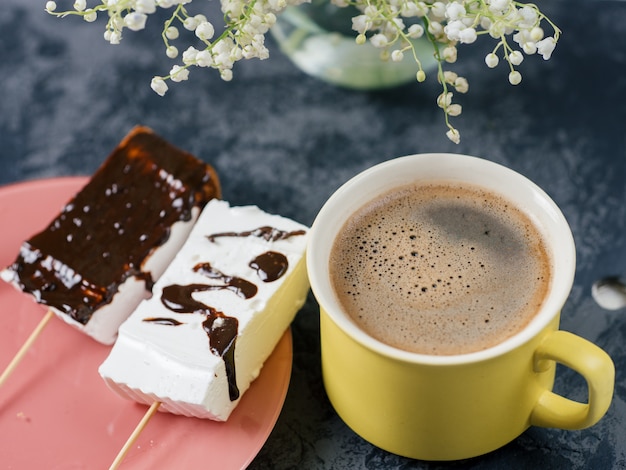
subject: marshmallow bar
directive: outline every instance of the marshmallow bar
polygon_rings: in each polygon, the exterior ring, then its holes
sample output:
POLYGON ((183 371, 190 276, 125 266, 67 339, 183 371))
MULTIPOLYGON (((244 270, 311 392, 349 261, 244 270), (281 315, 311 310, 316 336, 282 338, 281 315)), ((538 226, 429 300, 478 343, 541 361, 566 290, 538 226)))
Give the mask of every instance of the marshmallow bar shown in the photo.
POLYGON ((227 202, 215 200, 208 203, 185 244, 153 289, 153 297, 142 302, 120 328, 118 340, 98 371, 110 388, 122 396, 146 404, 161 401, 160 410, 182 415, 223 421, 227 419, 252 381, 258 376, 264 363, 304 302, 309 288, 304 256, 307 227, 280 216, 267 214, 255 206, 231 207, 227 202))
POLYGON ((172 146, 146 127, 136 127, 127 135, 86 184, 64 207, 45 229, 23 242, 15 262, 0 273, 3 279, 31 296, 69 324, 104 344, 112 344, 115 340, 119 326, 144 298, 149 297, 152 285, 158 279, 185 241, 195 221, 208 201, 221 195, 219 181, 214 169, 191 155, 172 146))

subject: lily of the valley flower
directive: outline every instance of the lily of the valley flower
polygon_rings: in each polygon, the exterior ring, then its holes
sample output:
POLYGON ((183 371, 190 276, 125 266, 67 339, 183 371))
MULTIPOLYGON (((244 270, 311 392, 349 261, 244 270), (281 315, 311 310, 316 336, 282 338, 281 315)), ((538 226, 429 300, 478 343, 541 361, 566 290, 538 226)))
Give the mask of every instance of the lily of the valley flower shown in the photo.
MULTIPOLYGON (((460 143, 460 133, 449 120, 462 113, 461 104, 452 102, 453 90, 461 94, 469 90, 468 80, 444 69, 444 65, 456 63, 459 48, 477 41, 483 35, 495 40, 495 47, 484 57, 487 68, 496 68, 502 59, 508 64, 508 80, 513 86, 522 82, 522 75, 517 68, 527 55, 540 54, 545 61, 551 57, 560 35, 560 30, 533 4, 525 4, 512 0, 328 0, 340 7, 354 6, 361 12, 351 20, 357 44, 369 43, 381 50, 381 58, 395 61, 414 60, 417 66, 416 81, 423 82, 427 77, 416 50, 411 40, 425 36, 433 44, 433 52, 439 64, 436 73, 443 90, 436 102, 443 111, 448 138, 455 143, 460 143), (546 37, 543 27, 546 22, 553 34, 546 37)), ((186 47, 182 55, 182 64, 174 65, 166 76, 154 76, 150 87, 162 97, 168 90, 167 81, 178 82, 187 80, 192 67, 212 68, 217 70, 223 80, 228 81, 233 77, 232 68, 237 61, 250 58, 266 59, 270 54, 265 45, 265 36, 276 20, 276 15, 288 6, 297 5, 308 0, 220 0, 224 21, 224 30, 217 37, 214 25, 202 14, 191 15, 186 7, 194 0, 93 0, 94 6, 88 6, 88 0, 74 0, 73 10, 57 12, 57 2, 50 0, 46 3, 46 11, 57 16, 78 15, 88 22, 94 22, 100 14, 107 17, 104 38, 112 44, 120 44, 124 29, 139 31, 145 28, 148 17, 159 9, 172 9, 172 15, 165 22, 162 35, 166 56, 172 59, 179 57, 179 48, 169 42, 181 40, 179 27, 194 33, 196 43, 186 47)))

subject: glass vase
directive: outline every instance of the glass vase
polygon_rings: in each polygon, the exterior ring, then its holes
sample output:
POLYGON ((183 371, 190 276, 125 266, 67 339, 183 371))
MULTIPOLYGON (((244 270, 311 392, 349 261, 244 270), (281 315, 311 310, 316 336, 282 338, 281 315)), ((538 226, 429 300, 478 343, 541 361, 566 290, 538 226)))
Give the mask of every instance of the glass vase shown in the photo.
MULTIPOLYGON (((271 28, 271 33, 282 51, 296 66, 309 75, 335 85, 358 90, 371 90, 395 87, 415 80, 418 69, 417 65, 409 54, 400 62, 381 59, 382 49, 372 46, 368 41, 361 45, 355 43, 357 33, 352 28, 352 18, 360 13, 355 7, 337 7, 328 0, 312 0, 312 2, 288 7, 278 16, 276 24, 271 28)), ((432 45, 425 36, 412 41, 423 68, 427 72, 437 66, 432 45)))

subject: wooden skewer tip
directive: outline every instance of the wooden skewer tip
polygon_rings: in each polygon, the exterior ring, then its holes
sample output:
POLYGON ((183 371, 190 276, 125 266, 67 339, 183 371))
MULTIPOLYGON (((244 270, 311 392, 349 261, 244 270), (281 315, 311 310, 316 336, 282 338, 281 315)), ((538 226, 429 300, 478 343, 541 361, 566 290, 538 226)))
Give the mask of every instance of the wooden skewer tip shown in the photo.
POLYGON ((44 329, 54 314, 50 309, 47 312, 18 351, 0 376, 0 388, 22 360, 29 349, 44 329))
POLYGON ((122 462, 126 455, 149 421, 156 412, 161 404, 161 401, 155 401, 151 405, 126 442, 109 468, 109 470, 116 470, 122 462))

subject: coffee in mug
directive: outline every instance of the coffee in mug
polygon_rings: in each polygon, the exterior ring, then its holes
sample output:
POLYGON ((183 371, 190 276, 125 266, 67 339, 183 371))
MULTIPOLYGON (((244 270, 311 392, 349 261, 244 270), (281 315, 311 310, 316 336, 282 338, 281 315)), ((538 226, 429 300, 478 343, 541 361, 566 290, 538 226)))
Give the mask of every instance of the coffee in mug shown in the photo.
POLYGON ((615 368, 609 356, 597 346, 576 334, 559 329, 560 313, 572 287, 575 271, 575 247, 572 233, 561 210, 543 190, 519 173, 490 161, 470 156, 440 153, 415 155, 390 160, 368 169, 346 182, 325 202, 309 232, 306 261, 311 288, 319 304, 322 375, 328 398, 343 421, 364 439, 381 448, 403 456, 425 460, 453 460, 474 457, 504 446, 531 426, 579 429, 594 425, 608 410, 613 393, 615 368), (553 392, 557 362, 581 374, 588 385, 587 402, 579 402, 553 392))
POLYGON ((462 354, 489 348, 521 331, 540 309, 551 283, 551 254, 543 234, 530 218, 510 201, 491 191, 472 185, 441 181, 407 185, 378 196, 351 215, 337 235, 332 249, 329 266, 332 284, 341 305, 359 327, 369 335, 389 345, 411 352, 440 355, 462 354))

